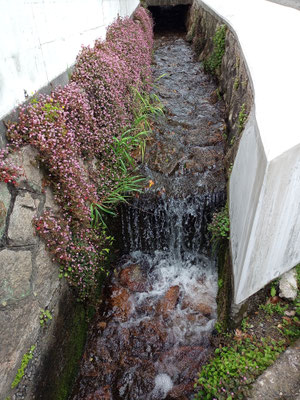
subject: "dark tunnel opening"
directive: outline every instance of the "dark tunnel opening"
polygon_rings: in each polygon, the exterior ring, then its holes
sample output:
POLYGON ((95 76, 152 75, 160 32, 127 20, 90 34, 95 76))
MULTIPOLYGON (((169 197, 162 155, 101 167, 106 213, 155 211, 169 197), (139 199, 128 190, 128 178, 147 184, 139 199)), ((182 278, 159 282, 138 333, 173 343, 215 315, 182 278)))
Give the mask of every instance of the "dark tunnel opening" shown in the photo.
POLYGON ((179 5, 175 6, 150 6, 148 8, 152 15, 154 22, 154 32, 161 34, 165 32, 186 32, 186 22, 189 9, 191 5, 179 5))

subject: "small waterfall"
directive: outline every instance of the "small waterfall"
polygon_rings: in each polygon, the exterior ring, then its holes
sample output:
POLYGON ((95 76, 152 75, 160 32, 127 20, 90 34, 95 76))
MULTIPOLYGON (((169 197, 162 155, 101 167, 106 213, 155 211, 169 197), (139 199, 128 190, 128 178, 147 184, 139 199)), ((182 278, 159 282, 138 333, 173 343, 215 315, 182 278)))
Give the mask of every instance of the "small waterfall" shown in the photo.
POLYGON ((123 246, 126 253, 138 250, 148 253, 152 253, 157 250, 164 251, 169 251, 176 259, 181 260, 186 252, 191 252, 197 254, 207 252, 209 248, 209 244, 207 232, 207 223, 211 216, 213 211, 224 203, 225 197, 224 192, 206 195, 190 196, 183 198, 175 198, 163 196, 160 197, 143 195, 145 196, 133 200, 129 205, 123 205, 120 210, 122 225, 122 232, 123 246))

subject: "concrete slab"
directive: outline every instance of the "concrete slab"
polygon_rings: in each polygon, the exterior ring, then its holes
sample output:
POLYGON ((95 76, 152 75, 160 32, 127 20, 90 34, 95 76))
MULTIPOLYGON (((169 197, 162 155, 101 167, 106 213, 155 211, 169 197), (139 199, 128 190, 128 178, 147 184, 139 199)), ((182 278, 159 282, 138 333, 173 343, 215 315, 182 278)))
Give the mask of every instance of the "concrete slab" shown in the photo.
POLYGON ((300 10, 300 0, 267 0, 284 6, 285 6, 294 8, 298 10, 300 10))
POLYGON ((247 399, 250 400, 272 400, 276 399, 293 400, 300 400, 300 340, 297 340, 295 344, 286 350, 273 365, 266 370, 257 380, 253 385, 250 395, 247 399))
POLYGON ((236 34, 247 64, 254 93, 254 105, 244 131, 232 172, 230 183, 231 242, 234 274, 234 300, 237 305, 272 280, 295 266, 300 260, 300 119, 298 94, 300 90, 300 54, 299 50, 300 24, 300 13, 295 9, 282 6, 266 0, 209 0, 197 1, 206 8, 208 7, 229 25, 236 34))
POLYGON ((77 0, 56 0, 48 1, 38 0, 34 1, 22 0, 1 0, 0 5, 0 13, 3 17, 0 26, 0 35, 2 39, 0 45, 0 120, 17 106, 25 101, 24 93, 30 95, 48 84, 72 66, 82 45, 93 45, 95 39, 105 38, 106 28, 118 16, 130 15, 139 4, 139 0, 89 0, 85 1, 77 0))

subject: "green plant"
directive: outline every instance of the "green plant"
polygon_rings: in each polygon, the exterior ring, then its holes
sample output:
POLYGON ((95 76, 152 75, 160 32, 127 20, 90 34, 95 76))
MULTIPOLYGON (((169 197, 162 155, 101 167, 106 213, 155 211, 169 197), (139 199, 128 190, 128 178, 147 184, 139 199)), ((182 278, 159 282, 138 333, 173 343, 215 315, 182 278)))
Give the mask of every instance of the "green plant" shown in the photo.
POLYGON ((49 310, 40 309, 42 310, 40 310, 40 314, 39 318, 40 324, 42 327, 50 320, 52 320, 52 316, 49 310))
POLYGON ((272 297, 276 296, 277 290, 275 285, 272 285, 270 292, 271 296, 272 297))
POLYGON ((35 345, 33 345, 28 352, 24 354, 21 362, 21 366, 18 370, 15 378, 11 385, 11 387, 12 389, 16 387, 19 384, 23 377, 26 369, 30 360, 33 358, 33 353, 35 349, 35 345))
POLYGON ((238 75, 235 79, 233 86, 234 90, 238 90, 240 82, 239 79, 238 75))
POLYGON ((247 392, 248 387, 261 372, 271 365, 285 347, 283 341, 277 343, 273 340, 268 339, 264 339, 259 340, 254 337, 251 339, 247 338, 239 340, 231 347, 224 346, 215 350, 215 355, 209 363, 202 367, 195 388, 199 389, 195 399, 208 400, 217 399, 219 400, 244 399, 247 392))
POLYGON ((224 281, 223 283, 223 279, 218 279, 218 287, 219 289, 223 287, 224 281))
POLYGON ((247 104, 243 103, 240 110, 238 117, 238 132, 241 133, 243 131, 247 117, 248 116, 246 112, 246 105, 247 104))
POLYGON ((298 286, 298 290, 300 290, 300 264, 299 264, 294 268, 296 269, 297 279, 298 286))
POLYGON ((241 323, 241 328, 243 332, 246 332, 249 328, 248 317, 247 317, 243 319, 241 323))
POLYGON ((284 312, 288 309, 288 305, 281 306, 281 304, 280 303, 274 304, 271 303, 267 304, 263 304, 258 307, 267 313, 267 314, 272 315, 275 313, 279 314, 280 315, 284 315, 284 312))
POLYGON ((216 30, 215 34, 213 38, 213 50, 211 55, 204 60, 204 70, 212 74, 216 74, 216 70, 220 67, 222 62, 223 56, 225 52, 225 45, 226 29, 227 31, 226 25, 220 25, 216 30))
POLYGON ((127 199, 135 192, 142 192, 142 185, 146 179, 136 174, 136 161, 132 155, 136 149, 140 149, 141 159, 143 162, 146 143, 146 139, 151 131, 151 121, 153 118, 163 114, 163 107, 160 101, 156 95, 138 91, 136 88, 132 88, 134 99, 134 119, 130 128, 126 127, 119 137, 115 136, 112 145, 112 150, 115 155, 116 162, 114 167, 118 170, 118 178, 112 190, 103 198, 101 204, 96 203, 92 203, 90 207, 91 213, 92 226, 96 228, 100 225, 106 229, 106 225, 104 215, 108 214, 113 216, 117 215, 114 210, 116 205, 122 202, 127 202, 127 199))
POLYGON ((222 323, 220 322, 216 322, 215 327, 214 327, 219 334, 220 334, 222 333, 224 328, 222 323))
POLYGON ((220 245, 225 241, 229 240, 230 236, 230 225, 228 205, 227 203, 226 205, 222 210, 218 212, 213 214, 212 222, 208 225, 208 230, 211 234, 211 241, 213 245, 213 250, 216 250, 216 247, 220 245))

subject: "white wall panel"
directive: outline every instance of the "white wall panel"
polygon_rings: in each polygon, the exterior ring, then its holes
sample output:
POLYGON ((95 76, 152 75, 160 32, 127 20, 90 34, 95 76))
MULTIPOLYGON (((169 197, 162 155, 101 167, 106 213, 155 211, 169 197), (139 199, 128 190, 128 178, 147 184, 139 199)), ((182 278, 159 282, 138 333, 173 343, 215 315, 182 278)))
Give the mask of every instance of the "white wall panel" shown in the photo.
POLYGON ((106 27, 118 16, 131 15, 138 5, 138 0, 5 0, 0 0, 0 14, 2 16, 0 28, 0 119, 2 118, 25 100, 24 89, 29 95, 46 85, 73 65, 82 45, 92 45, 97 38, 105 38, 106 27))

